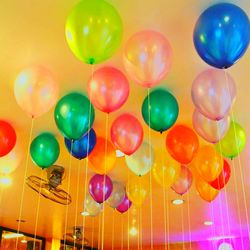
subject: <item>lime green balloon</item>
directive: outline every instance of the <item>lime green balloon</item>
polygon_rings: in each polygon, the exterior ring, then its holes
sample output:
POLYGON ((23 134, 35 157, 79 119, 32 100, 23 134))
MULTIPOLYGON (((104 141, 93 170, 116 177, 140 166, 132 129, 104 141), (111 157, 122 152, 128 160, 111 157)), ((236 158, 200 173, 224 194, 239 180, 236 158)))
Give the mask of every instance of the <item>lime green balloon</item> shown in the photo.
POLYGON ((30 151, 31 157, 34 163, 40 167, 43 168, 47 168, 54 164, 55 162, 58 158, 60 151, 59 143, 57 141, 54 135, 50 133, 43 133, 39 135, 32 141, 32 142, 30 146, 30 151))
POLYGON ((246 144, 246 133, 245 131, 238 123, 231 121, 230 127, 228 131, 222 140, 219 141, 216 145, 216 149, 224 156, 228 158, 232 159, 238 155, 242 152, 246 144))
POLYGON ((179 113, 179 109, 177 100, 176 99, 172 94, 167 91, 163 89, 156 89, 151 92, 145 99, 142 106, 142 115, 144 120, 152 129, 156 131, 163 132, 173 126, 177 119, 179 113))
POLYGON ((115 8, 104 0, 82 0, 72 9, 67 18, 65 31, 66 35, 66 39, 71 50, 76 57, 87 64, 97 64, 111 57, 115 52, 119 46, 122 38, 122 33, 123 29, 122 25, 122 21, 118 13, 115 8))
POLYGON ((54 114, 54 118, 57 126, 59 130, 63 135, 65 137, 71 140, 75 140, 79 139, 92 127, 95 116, 94 110, 92 105, 89 100, 86 96, 80 93, 73 92, 61 98, 57 104, 55 108, 54 114))

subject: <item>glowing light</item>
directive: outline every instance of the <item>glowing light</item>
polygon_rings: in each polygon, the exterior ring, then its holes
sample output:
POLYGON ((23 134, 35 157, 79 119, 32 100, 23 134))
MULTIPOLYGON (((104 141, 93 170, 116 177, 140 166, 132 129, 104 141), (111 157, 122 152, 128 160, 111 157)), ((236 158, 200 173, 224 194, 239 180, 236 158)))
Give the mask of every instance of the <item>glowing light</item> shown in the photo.
POLYGON ((204 221, 204 225, 207 226, 212 226, 213 224, 213 222, 211 221, 204 221))
POLYGON ((12 183, 12 181, 10 177, 8 176, 1 176, 0 179, 0 185, 6 186, 10 186, 12 183))
POLYGON ((180 205, 184 203, 184 200, 180 199, 174 199, 176 200, 172 200, 172 204, 176 205, 180 205))
POLYGON ((26 239, 22 239, 21 242, 21 243, 26 244, 27 242, 27 240, 26 239))
POLYGON ((116 150, 116 157, 124 157, 126 155, 124 153, 119 150, 116 150))
POLYGON ((5 239, 9 239, 23 237, 24 235, 20 233, 6 233, 8 234, 3 234, 2 238, 3 237, 5 239))
POLYGON ((224 20, 226 23, 229 22, 230 18, 229 16, 225 16, 224 19, 224 20))
POLYGON ((84 211, 80 213, 82 214, 80 215, 85 216, 89 216, 89 213, 86 211, 84 211))
POLYGON ((234 250, 233 246, 229 243, 227 243, 223 242, 225 243, 221 243, 218 248, 218 250, 234 250))
POLYGON ((131 234, 129 235, 136 236, 138 232, 138 231, 136 227, 131 227, 129 233, 131 234))

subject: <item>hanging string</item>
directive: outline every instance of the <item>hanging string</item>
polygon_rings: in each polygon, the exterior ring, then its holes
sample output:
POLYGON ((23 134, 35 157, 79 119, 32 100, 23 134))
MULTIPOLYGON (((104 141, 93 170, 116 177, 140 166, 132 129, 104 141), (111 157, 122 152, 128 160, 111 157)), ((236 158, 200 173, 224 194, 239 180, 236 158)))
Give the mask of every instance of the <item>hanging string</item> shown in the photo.
MULTIPOLYGON (((85 164, 85 169, 84 186, 84 199, 85 199, 87 192, 87 183, 88 177, 87 179, 88 173, 88 166, 89 162, 88 155, 89 149, 90 133, 88 133, 87 142, 87 154, 85 164)), ((90 101, 88 113, 89 114, 88 119, 88 129, 90 126, 91 115, 91 111, 92 103, 91 105, 92 97, 92 91, 90 91, 89 101, 90 99, 90 101)), ((83 216, 83 220, 82 224, 83 228, 82 247, 82 250, 84 249, 84 245, 85 227, 86 220, 85 216, 83 216)), ((91 66, 91 80, 93 79, 94 67, 93 63, 91 66)))
POLYGON ((91 249, 93 250, 94 248, 94 217, 92 217, 92 230, 91 243, 91 249))
MULTIPOLYGON (((214 211, 213 204, 211 201, 210 205, 211 209, 211 213, 212 221, 213 225, 211 225, 211 229, 213 238, 215 238, 215 233, 214 222, 215 224, 214 217, 215 219, 214 215, 214 211)), ((213 241, 212 242, 212 249, 215 250, 216 250, 216 248, 213 241)))
POLYGON ((114 250, 114 221, 115 213, 115 209, 113 209, 112 214, 112 244, 111 242, 112 246, 112 250, 114 250))
POLYGON ((121 250, 123 250, 123 234, 124 232, 123 227, 124 225, 123 216, 121 216, 122 223, 121 224, 122 228, 121 233, 121 250))
MULTIPOLYGON (((35 227, 34 231, 33 246, 33 250, 35 250, 35 246, 37 234, 38 221, 40 208, 41 192, 41 188, 42 182, 40 182, 39 187, 38 198, 38 202, 36 214, 35 227)), ((40 179, 42 179, 43 175, 43 171, 44 173, 43 169, 40 169, 40 179)))
MULTIPOLYGON (((71 180, 71 176, 72 160, 72 153, 73 143, 73 139, 71 142, 71 146, 69 160, 69 165, 68 178, 67 193, 71 192, 70 191, 71 180)), ((68 213, 69 207, 70 206, 66 205, 66 212, 65 219, 64 236, 64 250, 66 247, 66 237, 67 229, 68 217, 68 213)), ((67 195, 67 199, 68 201, 68 197, 67 195)))
POLYGON ((141 230, 140 223, 140 213, 138 209, 137 212, 137 223, 138 227, 137 225, 138 230, 137 239, 137 250, 140 250, 140 234, 141 230))
MULTIPOLYGON (((74 225, 76 229, 77 224, 78 214, 78 208, 79 194, 80 178, 80 161, 79 159, 78 164, 77 180, 77 186, 76 201, 75 216, 75 220, 74 225)), ((75 248, 76 240, 74 237, 73 247, 75 248)))
MULTIPOLYGON (((152 193, 152 171, 149 172, 150 176, 150 225, 151 245, 151 250, 153 250, 153 215, 152 217, 153 211, 152 193)), ((149 143, 149 148, 150 160, 152 160, 151 143, 151 136, 150 121, 151 117, 150 119, 150 90, 149 88, 147 89, 148 105, 149 123, 148 129, 149 143)))
MULTIPOLYGON (((105 193, 106 187, 105 189, 106 184, 106 180, 107 166, 108 162, 107 155, 108 137, 108 133, 109 119, 109 115, 107 112, 106 116, 105 129, 105 171, 103 189, 103 201, 105 197, 105 193)), ((103 204, 103 209, 102 226, 102 245, 101 249, 103 250, 104 248, 104 240, 105 220, 104 221, 105 215, 105 204, 103 204)))
MULTIPOLYGON (((130 239, 129 224, 130 224, 129 221, 130 217, 129 216, 130 209, 128 209, 127 213, 128 213, 127 228, 128 228, 127 231, 127 235, 128 239, 127 240, 128 246, 128 250, 129 250, 130 243, 130 239)), ((127 167, 127 173, 128 183, 128 187, 130 185, 130 181, 129 170, 127 167)))
POLYGON ((185 245, 184 230, 184 219, 183 208, 183 204, 181 207, 181 221, 182 235, 182 246, 183 250, 185 250, 185 245))
POLYGON ((192 250, 192 240, 191 231, 191 227, 190 212, 190 203, 189 190, 187 193, 187 207, 188 219, 188 223, 189 239, 189 250, 192 250))
MULTIPOLYGON (((29 150, 31 142, 33 130, 34 124, 34 120, 32 116, 31 122, 30 131, 29 135, 27 151, 26 156, 25 165, 23 181, 22 191, 21 196, 20 207, 19 211, 18 222, 17 233, 21 232, 20 231, 20 226, 22 214, 23 208, 23 204, 25 188, 25 184, 27 176, 28 165, 29 159, 29 150)), ((18 244, 18 238, 16 238, 16 243, 15 250, 17 250, 18 244)))
POLYGON ((168 190, 165 190, 166 198, 166 202, 167 200, 166 204, 166 208, 167 224, 167 237, 168 245, 168 249, 170 249, 170 224, 169 209, 169 204, 168 200, 169 202, 169 197, 168 190))
POLYGON ((101 241, 101 227, 102 213, 99 215, 98 224, 98 249, 100 249, 101 241))
POLYGON ((140 233, 141 234, 140 241, 140 249, 142 250, 143 248, 143 243, 142 245, 143 239, 143 232, 142 217, 142 209, 140 206, 140 224, 141 228, 140 233))

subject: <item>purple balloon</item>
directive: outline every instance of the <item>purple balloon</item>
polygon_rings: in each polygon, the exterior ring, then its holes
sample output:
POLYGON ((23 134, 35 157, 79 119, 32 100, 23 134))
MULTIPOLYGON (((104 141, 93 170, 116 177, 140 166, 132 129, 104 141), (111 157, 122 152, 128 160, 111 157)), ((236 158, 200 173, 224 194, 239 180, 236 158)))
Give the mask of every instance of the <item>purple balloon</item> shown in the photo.
POLYGON ((90 194, 97 203, 102 203, 106 200, 108 199, 112 192, 113 188, 113 184, 111 179, 106 175, 102 175, 96 174, 90 179, 89 184, 89 192, 90 194))
POLYGON ((131 207, 132 203, 128 198, 126 194, 123 200, 120 204, 120 205, 116 207, 116 210, 120 212, 120 213, 124 213, 125 212, 131 207))

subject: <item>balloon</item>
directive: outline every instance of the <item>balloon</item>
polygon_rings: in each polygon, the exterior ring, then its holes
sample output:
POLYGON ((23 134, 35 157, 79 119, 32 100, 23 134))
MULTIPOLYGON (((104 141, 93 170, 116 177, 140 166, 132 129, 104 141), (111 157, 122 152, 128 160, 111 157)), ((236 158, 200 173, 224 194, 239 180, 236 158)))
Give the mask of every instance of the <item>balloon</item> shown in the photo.
POLYGON ((14 90, 15 97, 17 102, 19 106, 33 118, 35 118, 47 112, 53 107, 56 102, 58 98, 58 94, 59 90, 58 85, 51 72, 47 68, 40 66, 32 66, 27 68, 20 72, 15 81, 14 90))
POLYGON ((169 153, 174 159, 182 164, 189 164, 192 160, 197 152, 199 147, 199 143, 198 138, 194 131, 190 128, 184 125, 176 125, 171 129, 167 135, 166 140, 166 144, 167 150, 169 153))
POLYGON ((80 160, 86 157, 92 152, 96 143, 96 134, 93 128, 91 128, 88 133, 78 140, 73 141, 66 138, 64 138, 64 140, 67 150, 76 158, 80 160))
POLYGON ((225 117, 218 121, 213 120, 209 119, 204 116, 196 109, 193 114, 193 126, 195 130, 202 138, 208 142, 213 143, 215 143, 221 140, 225 135, 230 125, 230 117, 231 116, 227 115, 225 117))
POLYGON ((14 147, 8 154, 3 157, 0 157, 0 175, 8 175, 15 171, 18 166, 20 165, 23 155, 21 147, 17 141, 16 145, 14 147))
POLYGON ((115 208, 120 205, 123 200, 125 196, 125 190, 124 186, 120 183, 116 181, 113 181, 113 190, 110 196, 106 201, 106 202, 110 207, 115 208))
POLYGON ((139 148, 135 153, 130 156, 125 156, 125 160, 127 165, 129 169, 137 175, 140 176, 142 176, 148 173, 151 169, 153 165, 154 161, 154 152, 152 146, 145 142, 143 142, 139 148))
POLYGON ((131 207, 132 203, 129 199, 125 193, 125 196, 123 200, 120 204, 120 205, 116 207, 116 210, 121 213, 124 213, 131 207))
POLYGON ((96 202, 101 203, 102 203, 109 198, 112 192, 113 186, 111 179, 106 175, 102 175, 96 174, 90 179, 89 184, 89 192, 90 194, 96 202))
POLYGON ((173 125, 176 121, 178 116, 179 110, 178 104, 176 99, 172 94, 167 91, 163 89, 156 89, 151 92, 144 100, 143 104, 142 105, 142 115, 144 120, 152 129, 156 131, 163 132, 173 126, 173 125))
POLYGON ((209 183, 208 183, 201 178, 197 178, 195 182, 196 186, 196 191, 197 189, 198 193, 203 200, 210 202, 214 200, 217 196, 219 193, 219 191, 210 186, 209 183))
POLYGON ((191 92, 192 94, 192 99, 194 104, 199 112, 208 118, 214 120, 219 120, 226 116, 228 113, 235 100, 236 94, 236 87, 234 81, 230 75, 226 72, 216 69, 208 69, 199 74, 196 78, 193 83, 191 92))
POLYGON ((232 159, 240 154, 243 150, 246 144, 246 133, 244 129, 237 123, 233 121, 231 121, 230 127, 228 131, 224 137, 220 142, 216 144, 216 150, 218 151, 224 156, 228 158, 232 159))
POLYGON ((0 157, 7 155, 14 147, 16 143, 16 133, 14 129, 11 124, 5 121, 1 120, 0 121, 0 157))
POLYGON ((115 8, 104 0, 84 0, 86 1, 81 1, 72 9, 67 18, 65 30, 67 43, 75 56, 82 61, 89 64, 96 64, 104 61, 112 56, 118 48, 122 38, 123 27, 121 18, 115 8))
POLYGON ((140 146, 142 142, 143 138, 143 130, 142 126, 137 118, 131 114, 125 113, 116 118, 114 122, 112 124, 110 132, 111 134, 111 139, 114 144, 116 148, 123 152, 124 154, 129 155, 133 154, 140 146))
POLYGON ((91 164, 89 166, 95 173, 102 174, 106 174, 114 168, 116 161, 116 156, 115 149, 111 142, 107 141, 106 140, 106 139, 101 137, 97 137, 96 144, 93 150, 90 154, 88 158, 91 164))
POLYGON ((61 98, 55 107, 54 116, 56 124, 59 130, 63 135, 65 137, 72 140, 77 140, 81 138, 92 126, 94 119, 95 115, 94 110, 92 105, 87 97, 79 93, 73 93, 68 94, 61 98))
POLYGON ((129 93, 129 84, 127 79, 125 75, 119 70, 115 68, 105 66, 95 71, 88 83, 88 94, 91 101, 95 107, 104 112, 108 113, 113 112, 119 109, 126 101, 128 97, 129 93))
POLYGON ((230 178, 231 174, 231 170, 230 166, 226 160, 224 160, 223 168, 219 176, 213 181, 209 183, 212 187, 218 190, 221 190, 228 182, 230 178))
POLYGON ((98 203, 93 199, 91 195, 87 194, 86 195, 84 201, 84 213, 85 211, 86 215, 91 216, 93 217, 98 215, 98 214, 102 212, 103 208, 103 204, 98 203))
POLYGON ((158 184, 159 184, 163 187, 168 188, 174 183, 179 176, 180 172, 180 168, 179 163, 174 160, 170 159, 167 160, 167 161, 161 164, 158 160, 154 163, 153 170, 152 168, 154 178, 158 184))
POLYGON ((192 184, 193 180, 193 177, 191 171, 185 166, 181 166, 180 171, 179 177, 177 179, 171 187, 176 193, 182 195, 186 193, 190 188, 192 184))
POLYGON ((240 8, 234 4, 226 3, 220 3, 210 7, 203 12, 196 23, 193 36, 194 44, 198 54, 208 64, 217 68, 228 68, 238 61, 246 51, 249 45, 250 33, 249 20, 247 14, 240 8))
POLYGON ((169 72, 172 61, 172 50, 170 45, 167 39, 161 33, 154 31, 150 30, 146 30, 137 33, 132 36, 127 42, 125 46, 123 58, 125 68, 129 76, 137 83, 144 87, 150 88, 160 83, 160 82, 166 75, 169 72))
POLYGON ((46 133, 42 133, 35 138, 32 142, 30 146, 30 151, 31 157, 34 163, 40 167, 43 168, 47 168, 54 164, 55 162, 58 158, 60 151, 59 143, 57 141, 53 134, 45 132, 46 133))
POLYGON ((201 147, 198 152, 192 163, 200 175, 205 181, 210 182, 214 180, 218 177, 221 172, 223 168, 223 157, 217 152, 216 151, 214 147, 209 145, 207 145, 201 147))
POLYGON ((140 207, 144 201, 149 192, 149 183, 148 179, 144 176, 143 177, 133 176, 134 177, 130 177, 127 183, 126 188, 126 192, 129 199, 135 206, 140 207))

